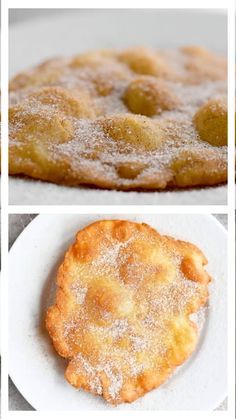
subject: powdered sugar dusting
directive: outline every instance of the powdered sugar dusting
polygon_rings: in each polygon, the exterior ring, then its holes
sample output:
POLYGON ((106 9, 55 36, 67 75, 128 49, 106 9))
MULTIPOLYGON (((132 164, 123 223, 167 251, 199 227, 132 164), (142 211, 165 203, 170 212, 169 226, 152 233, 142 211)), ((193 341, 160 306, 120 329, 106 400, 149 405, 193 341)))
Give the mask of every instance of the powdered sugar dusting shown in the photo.
POLYGON ((75 283, 73 283, 71 287, 71 289, 76 298, 76 302, 79 304, 83 304, 84 301, 87 293, 88 288, 86 287, 82 287, 75 283))
POLYGON ((207 314, 207 306, 204 306, 200 308, 200 310, 195 313, 193 313, 189 316, 190 320, 194 322, 196 325, 200 333, 203 328, 206 320, 207 314))
MULTIPOLYGON (((106 388, 106 398, 111 401, 119 401, 120 392, 130 379, 137 380, 140 374, 151 369, 161 370, 158 360, 167 357, 168 349, 172 338, 168 331, 170 327, 179 334, 179 327, 187 327, 188 317, 187 313, 195 310, 195 306, 191 306, 193 301, 200 297, 203 289, 201 284, 185 277, 181 269, 182 256, 175 248, 171 248, 164 240, 158 243, 152 235, 135 229, 130 236, 122 240, 104 230, 98 253, 91 260, 86 263, 86 277, 84 277, 84 265, 77 265, 78 280, 73 283, 71 290, 82 310, 77 318, 69 319, 64 326, 64 334, 69 347, 76 345, 78 349, 77 355, 72 358, 73 369, 78 376, 85 376, 89 387, 93 393, 102 395, 106 388), (101 295, 101 303, 93 299, 89 303, 89 290, 100 280, 102 285, 104 277, 113 283, 112 289, 120 289, 119 294, 106 294, 106 287, 101 295), (87 351, 87 343, 83 349, 83 333, 89 336, 89 342, 97 342, 93 351, 87 351), (140 249, 140 243, 144 251, 149 246, 150 259, 146 260, 142 252, 137 254, 135 249, 140 249), (112 299, 114 305, 110 312, 105 299, 112 299), (159 257, 154 259, 154 247, 159 257), (132 302, 127 311, 127 304, 130 300, 132 302), (104 373, 107 381, 104 388, 104 373)), ((206 316, 205 309, 189 317, 196 325, 200 331, 202 327, 206 316)))
MULTIPOLYGON (((165 139, 155 150, 151 151, 134 146, 126 141, 116 141, 104 131, 103 124, 107 117, 113 118, 118 115, 132 115, 123 100, 125 90, 131 81, 138 77, 128 67, 113 57, 103 57, 102 60, 77 67, 71 66, 71 60, 62 60, 60 65, 60 60, 50 64, 50 69, 55 67, 56 76, 34 87, 33 83, 11 92, 10 99, 14 110, 19 108, 19 116, 10 125, 10 149, 14 157, 14 150, 22 150, 22 142, 18 140, 19 131, 29 124, 29 118, 36 118, 35 123, 39 130, 45 133, 43 142, 36 137, 36 145, 40 143, 40 160, 43 149, 49 165, 68 165, 68 172, 66 176, 72 184, 91 184, 99 186, 125 188, 150 187, 150 183, 156 188, 161 188, 173 180, 173 164, 182 159, 188 164, 199 159, 209 162, 216 161, 215 165, 207 164, 207 170, 218 172, 223 171, 227 163, 227 147, 214 147, 206 142, 200 140, 192 120, 194 115, 201 105, 210 99, 226 97, 226 81, 222 80, 209 81, 204 79, 200 84, 188 84, 175 80, 165 80, 167 88, 174 93, 180 100, 180 104, 173 110, 167 110, 149 119, 160 126, 165 139), (94 109, 95 117, 86 117, 76 118, 72 115, 62 114, 58 107, 51 103, 45 103, 32 96, 42 86, 57 87, 64 88, 79 101, 83 102, 83 97, 89 95, 90 101, 89 109, 94 109), (72 127, 72 132, 67 141, 60 141, 51 135, 50 126, 54 124, 59 129, 59 123, 63 126, 69 122, 72 127), (139 168, 128 175, 122 169, 125 164, 139 168)), ((171 63, 183 60, 181 53, 176 54, 174 50, 167 55, 171 63)), ((20 157, 22 153, 18 153, 19 173, 24 173, 25 158, 20 157)), ((39 76, 46 69, 37 70, 29 72, 30 79, 39 76)), ((34 145, 33 157, 39 152, 34 145)), ((179 70, 184 66, 179 63, 179 70)))

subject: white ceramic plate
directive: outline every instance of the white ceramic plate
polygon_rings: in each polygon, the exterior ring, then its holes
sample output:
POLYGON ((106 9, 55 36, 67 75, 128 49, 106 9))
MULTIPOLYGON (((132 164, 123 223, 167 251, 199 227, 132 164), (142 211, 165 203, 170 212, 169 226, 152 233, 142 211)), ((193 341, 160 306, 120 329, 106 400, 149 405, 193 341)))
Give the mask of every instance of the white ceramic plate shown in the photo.
POLYGON ((69 244, 74 240, 75 233, 86 225, 98 219, 111 218, 128 219, 147 222, 162 233, 193 242, 203 250, 209 260, 208 271, 214 278, 210 292, 210 300, 197 349, 193 355, 163 386, 149 393, 134 403, 120 405, 115 409, 162 410, 203 410, 216 408, 227 394, 227 321, 226 317, 227 307, 226 276, 227 246, 227 234, 223 227, 210 215, 78 215, 41 215, 34 219, 18 238, 11 249, 9 259, 10 274, 9 295, 9 360, 10 376, 19 390, 29 403, 37 410, 72 410, 113 409, 101 399, 83 391, 79 391, 70 386, 64 378, 64 373, 66 362, 55 353, 44 326, 45 309, 51 304, 55 289, 54 282, 57 269, 69 244))
MULTIPOLYGON (((145 9, 141 10, 135 9, 101 9, 99 10, 83 10, 63 11, 54 17, 33 20, 22 24, 17 24, 10 27, 10 76, 14 75, 18 72, 35 65, 48 58, 55 56, 76 54, 86 50, 97 48, 116 47, 121 48, 133 45, 147 45, 155 47, 165 46, 169 47, 187 44, 198 44, 206 46, 214 51, 226 54, 227 44, 227 22, 226 13, 212 10, 193 10, 181 9, 177 10, 145 9)), ((10 204, 98 204, 111 204, 115 202, 119 204, 166 204, 226 204, 227 196, 227 186, 208 188, 192 188, 186 191, 158 192, 130 192, 104 191, 96 189, 63 187, 49 183, 17 178, 12 178, 10 182, 9 195, 10 204)))

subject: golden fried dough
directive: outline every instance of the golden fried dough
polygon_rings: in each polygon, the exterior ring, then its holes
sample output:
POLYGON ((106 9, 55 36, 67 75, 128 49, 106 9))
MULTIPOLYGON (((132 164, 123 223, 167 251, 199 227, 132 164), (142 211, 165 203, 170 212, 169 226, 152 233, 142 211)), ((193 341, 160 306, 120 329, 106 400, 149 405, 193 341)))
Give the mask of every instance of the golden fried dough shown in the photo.
POLYGON ((118 56, 121 61, 125 63, 136 73, 146 75, 152 75, 157 77, 161 77, 166 75, 169 71, 168 64, 164 61, 162 57, 155 52, 150 49, 143 47, 134 47, 126 50, 119 54, 118 56))
POLYGON ((190 76, 191 82, 199 83, 199 81, 208 79, 213 81, 218 80, 225 80, 226 76, 227 67, 226 60, 222 57, 218 56, 203 48, 196 46, 190 46, 186 47, 182 47, 182 51, 185 55, 186 60, 185 63, 185 67, 188 72, 190 72, 190 76))
POLYGON ((198 339, 198 327, 190 318, 191 314, 198 312, 208 299, 208 284, 211 279, 204 267, 207 261, 204 255, 195 245, 162 235, 146 224, 117 220, 106 220, 93 223, 77 233, 76 240, 67 252, 57 274, 56 303, 47 310, 46 325, 56 351, 69 362, 65 374, 67 380, 74 386, 104 397, 107 402, 114 404, 133 401, 162 384, 178 366, 188 359, 196 347, 198 339))
POLYGON ((136 149, 150 150, 154 150, 158 148, 163 140, 163 136, 162 132, 154 122, 147 118, 143 116, 130 116, 130 114, 126 114, 124 115, 119 115, 104 119, 100 121, 102 125, 104 132, 110 137, 118 142, 122 141, 126 143, 131 144, 136 149))
POLYGON ((40 103, 53 109, 54 113, 61 114, 66 117, 85 118, 93 119, 96 115, 93 108, 89 97, 83 93, 77 96, 74 95, 70 92, 60 87, 50 87, 41 88, 42 89, 29 96, 29 101, 35 101, 40 107, 40 103))
POLYGON ((134 113, 149 116, 153 116, 161 113, 162 111, 175 109, 179 104, 178 98, 174 95, 172 91, 168 89, 164 82, 153 77, 143 76, 141 79, 141 77, 132 81, 127 88, 124 94, 124 100, 129 109, 134 113))
POLYGON ((64 71, 63 64, 61 60, 51 59, 53 60, 48 60, 43 63, 37 67, 27 72, 23 72, 19 74, 13 79, 10 82, 10 91, 17 91, 23 88, 29 88, 39 86, 47 86, 55 83, 59 80, 61 76, 63 76, 64 71))
POLYGON ((202 106, 198 111, 194 117, 194 120, 196 127, 201 139, 209 143, 214 146, 223 146, 227 145, 227 108, 226 101, 222 100, 212 99, 202 106))
POLYGON ((50 60, 29 71, 16 76, 10 84, 9 135, 9 171, 11 175, 21 175, 66 185, 91 185, 103 188, 126 190, 179 188, 203 185, 216 185, 227 181, 227 111, 225 103, 227 73, 225 59, 195 45, 174 50, 158 50, 142 47, 133 47, 120 51, 111 49, 84 53, 71 58, 50 60))

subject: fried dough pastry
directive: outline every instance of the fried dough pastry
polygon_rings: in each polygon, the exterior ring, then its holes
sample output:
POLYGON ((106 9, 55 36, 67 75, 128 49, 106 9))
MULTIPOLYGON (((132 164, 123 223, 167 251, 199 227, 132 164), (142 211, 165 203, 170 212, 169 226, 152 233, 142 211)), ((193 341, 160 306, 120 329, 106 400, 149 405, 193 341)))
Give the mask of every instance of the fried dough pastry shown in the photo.
POLYGON ((179 188, 203 185, 216 185, 227 181, 227 127, 226 88, 227 72, 225 59, 199 47, 190 46, 174 50, 156 50, 143 47, 133 47, 122 51, 110 50, 94 51, 66 59, 60 58, 48 61, 31 70, 18 75, 10 83, 9 138, 9 171, 11 175, 21 175, 65 185, 90 185, 104 188, 126 190, 179 188))
POLYGON ((107 402, 114 404, 133 401, 165 382, 174 370, 188 359, 196 347, 198 339, 198 327, 190 318, 191 314, 198 312, 208 299, 208 284, 211 279, 203 267, 207 262, 205 256, 195 245, 162 235, 148 225, 123 220, 106 220, 93 223, 77 233, 76 240, 66 253, 64 260, 58 271, 57 280, 56 303, 48 309, 45 324, 57 352, 69 361, 65 374, 67 381, 75 387, 104 397, 107 402))
POLYGON ((226 101, 221 100, 210 100, 200 108, 194 118, 197 131, 202 139, 214 145, 222 146, 227 145, 227 110, 226 101))

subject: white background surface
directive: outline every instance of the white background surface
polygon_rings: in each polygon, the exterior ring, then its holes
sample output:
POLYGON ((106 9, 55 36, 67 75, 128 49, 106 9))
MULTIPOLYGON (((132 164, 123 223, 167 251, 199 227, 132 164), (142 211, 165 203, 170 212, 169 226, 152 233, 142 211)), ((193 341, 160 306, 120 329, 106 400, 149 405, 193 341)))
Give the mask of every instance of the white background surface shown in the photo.
MULTIPOLYGON (((19 23, 20 12, 24 16, 28 12, 23 10, 17 12, 18 23, 10 27, 10 49, 9 53, 10 67, 10 76, 18 72, 54 56, 75 54, 92 48, 123 47, 141 44, 153 46, 176 46, 186 44, 198 44, 203 45, 217 52, 226 53, 226 16, 222 12, 211 10, 167 10, 112 10, 88 10, 58 11, 56 16, 43 17, 19 23)), ((105 191, 96 189, 63 187, 56 185, 16 178, 11 178, 10 183, 9 196, 10 204, 98 204, 163 204, 167 205, 180 204, 226 204, 227 188, 223 186, 214 188, 192 189, 186 191, 158 192, 127 192, 105 191)))
MULTIPOLYGON (((104 218, 104 216, 58 215, 44 216, 37 218, 23 233, 12 248, 10 259, 11 273, 10 294, 10 307, 15 307, 10 313, 10 372, 19 389, 32 405, 37 409, 54 408, 62 410, 70 408, 75 409, 91 408, 104 409, 104 405, 99 398, 95 398, 83 392, 78 392, 65 382, 63 376, 64 363, 52 350, 49 341, 42 328, 41 317, 49 301, 47 297, 55 274, 55 267, 68 244, 72 240, 77 229, 97 218, 104 218)), ((134 218, 139 221, 143 220, 158 228, 160 232, 172 234, 180 238, 192 241, 202 248, 209 260, 208 270, 215 278, 211 292, 211 302, 205 330, 198 347, 196 355, 166 384, 159 389, 150 393, 139 401, 131 405, 125 406, 126 409, 135 409, 152 408, 155 404, 157 409, 214 409, 226 394, 226 281, 226 234, 222 227, 210 216, 205 215, 133 216, 127 216, 123 218, 134 218)), ((117 217, 122 218, 122 214, 117 217)))

